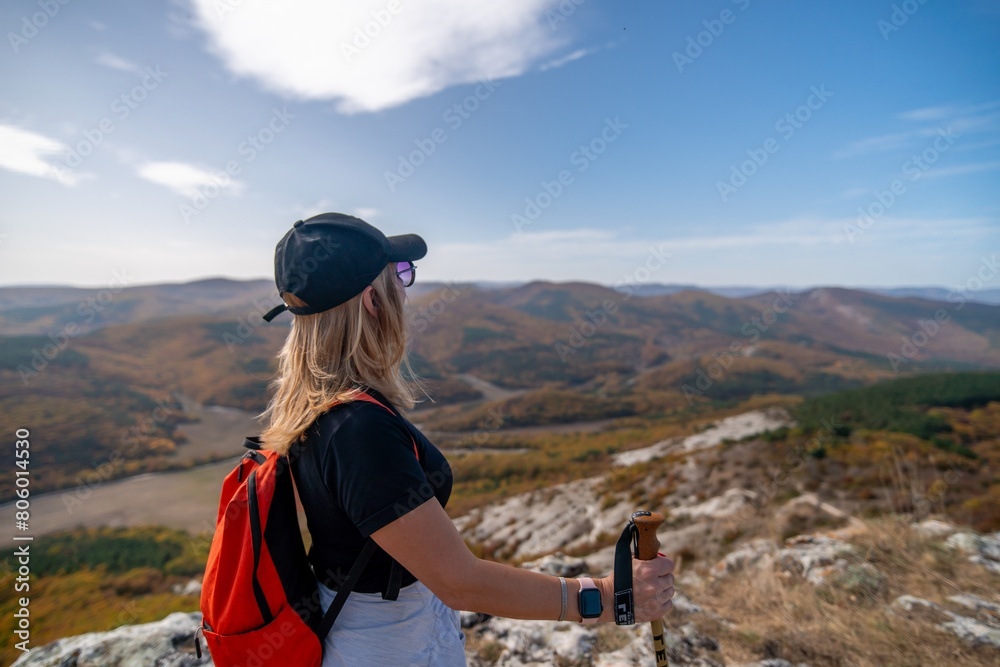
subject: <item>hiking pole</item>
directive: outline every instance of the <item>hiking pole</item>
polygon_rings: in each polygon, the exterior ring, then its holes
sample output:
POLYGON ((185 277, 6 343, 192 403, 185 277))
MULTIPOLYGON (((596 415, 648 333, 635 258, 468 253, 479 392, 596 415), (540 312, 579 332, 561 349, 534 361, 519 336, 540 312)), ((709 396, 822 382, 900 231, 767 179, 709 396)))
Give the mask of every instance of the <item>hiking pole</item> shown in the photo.
MULTIPOLYGON (((658 555, 660 544, 656 534, 658 528, 666 519, 661 514, 642 511, 632 515, 632 519, 638 532, 636 550, 636 557, 640 560, 652 560, 658 555)), ((669 667, 669 661, 666 646, 664 629, 662 619, 650 621, 656 662, 656 667, 669 667)))

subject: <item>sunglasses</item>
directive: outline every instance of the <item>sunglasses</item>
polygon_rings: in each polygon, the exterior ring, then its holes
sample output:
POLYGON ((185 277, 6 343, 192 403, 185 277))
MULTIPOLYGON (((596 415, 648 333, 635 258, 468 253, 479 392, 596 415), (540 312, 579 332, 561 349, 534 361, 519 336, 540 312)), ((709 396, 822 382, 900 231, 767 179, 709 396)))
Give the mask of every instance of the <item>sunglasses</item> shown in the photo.
POLYGON ((404 287, 408 287, 414 284, 415 278, 415 273, 416 265, 412 262, 408 261, 396 262, 396 274, 400 279, 404 287))

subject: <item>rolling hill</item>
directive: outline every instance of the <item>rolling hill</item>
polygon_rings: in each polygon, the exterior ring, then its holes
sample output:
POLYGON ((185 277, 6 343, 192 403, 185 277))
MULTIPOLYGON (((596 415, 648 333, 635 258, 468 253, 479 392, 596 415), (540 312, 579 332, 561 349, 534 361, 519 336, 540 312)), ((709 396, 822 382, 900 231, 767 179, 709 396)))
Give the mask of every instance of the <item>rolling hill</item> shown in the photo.
MULTIPOLYGON (((483 428, 493 410, 505 416, 492 430, 686 411, 730 404, 756 394, 816 395, 915 372, 1000 368, 1000 307, 977 303, 898 298, 856 290, 823 287, 798 293, 767 292, 732 298, 694 289, 642 297, 627 286, 616 290, 594 284, 534 282, 510 287, 426 284, 408 293, 412 359, 435 402, 425 401, 413 418, 434 432, 465 432, 483 428), (484 398, 483 387, 492 387, 506 398, 484 398)), ((275 356, 287 331, 287 316, 269 324, 259 318, 274 287, 267 281, 230 281, 218 279, 186 284, 121 288, 92 322, 83 322, 81 304, 99 305, 101 292, 48 288, 46 297, 29 306, 16 287, 0 291, 0 417, 5 433, 28 427, 33 433, 34 490, 39 492, 80 484, 80 474, 99 469, 107 479, 212 460, 219 454, 179 458, 175 451, 185 440, 184 424, 193 418, 184 401, 261 411, 265 404, 275 356)), ((9 499, 13 490, 6 480, 0 498, 9 499)))

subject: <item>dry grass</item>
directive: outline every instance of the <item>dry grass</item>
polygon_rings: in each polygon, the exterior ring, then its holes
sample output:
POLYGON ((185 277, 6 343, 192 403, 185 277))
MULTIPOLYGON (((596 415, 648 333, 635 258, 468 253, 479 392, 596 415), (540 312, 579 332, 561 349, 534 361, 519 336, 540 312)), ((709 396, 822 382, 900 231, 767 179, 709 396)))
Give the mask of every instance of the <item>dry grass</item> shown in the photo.
POLYGON ((700 589, 685 591, 699 603, 723 616, 731 625, 716 621, 698 624, 700 630, 719 638, 721 646, 720 656, 732 664, 776 657, 814 667, 850 666, 995 665, 999 654, 995 649, 973 649, 928 621, 907 618, 888 612, 888 605, 900 595, 910 594, 943 604, 948 596, 963 592, 995 598, 1000 579, 933 541, 922 539, 898 520, 888 519, 869 524, 868 530, 851 540, 859 549, 854 564, 869 563, 885 576, 883 590, 866 595, 831 584, 818 587, 772 570, 750 570, 704 584, 700 589))

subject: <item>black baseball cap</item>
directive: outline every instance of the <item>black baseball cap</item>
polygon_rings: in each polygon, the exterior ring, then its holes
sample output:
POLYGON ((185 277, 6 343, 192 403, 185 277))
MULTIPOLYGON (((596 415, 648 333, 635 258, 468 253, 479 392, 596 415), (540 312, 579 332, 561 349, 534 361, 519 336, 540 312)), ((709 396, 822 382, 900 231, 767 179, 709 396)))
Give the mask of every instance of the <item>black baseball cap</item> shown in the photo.
POLYGON ((275 282, 280 296, 289 292, 309 305, 296 308, 283 303, 264 315, 263 319, 269 322, 284 310, 300 315, 320 313, 346 302, 364 290, 385 268, 390 262, 413 261, 423 258, 427 251, 426 242, 417 234, 407 234, 388 237, 373 226, 358 218, 340 213, 323 213, 305 220, 298 220, 275 247, 275 282))

